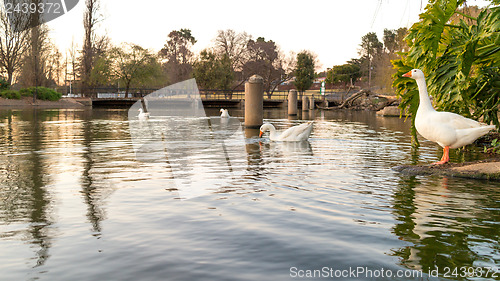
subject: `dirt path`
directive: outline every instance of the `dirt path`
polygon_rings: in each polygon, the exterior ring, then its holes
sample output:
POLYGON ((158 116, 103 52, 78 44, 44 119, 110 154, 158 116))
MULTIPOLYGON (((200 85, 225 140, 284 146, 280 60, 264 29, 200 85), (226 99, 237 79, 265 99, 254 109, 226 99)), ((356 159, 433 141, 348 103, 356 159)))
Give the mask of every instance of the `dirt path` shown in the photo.
POLYGON ((36 100, 36 103, 33 103, 33 99, 30 97, 24 97, 20 100, 10 99, 6 99, 0 98, 0 108, 42 108, 84 108, 85 106, 77 100, 72 98, 63 98, 58 101, 52 101, 36 100))

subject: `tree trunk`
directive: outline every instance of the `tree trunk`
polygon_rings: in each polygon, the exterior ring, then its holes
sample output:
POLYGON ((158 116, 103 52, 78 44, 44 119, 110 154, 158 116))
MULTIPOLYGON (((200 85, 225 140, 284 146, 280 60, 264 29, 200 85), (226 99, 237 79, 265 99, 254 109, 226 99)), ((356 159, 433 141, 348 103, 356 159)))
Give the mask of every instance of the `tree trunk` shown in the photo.
POLYGON ((95 26, 98 21, 99 0, 86 0, 86 10, 84 14, 84 26, 85 34, 83 47, 82 54, 82 67, 81 76, 83 95, 88 97, 90 94, 90 74, 92 70, 93 66, 94 54, 94 44, 93 40, 94 30, 95 26))
POLYGON ((41 56, 40 47, 40 33, 39 26, 37 26, 32 28, 31 33, 31 46, 32 48, 31 53, 32 51, 31 58, 33 63, 32 67, 33 65, 34 77, 33 84, 35 87, 39 86, 40 80, 40 54, 41 56))
POLYGON ((129 92, 131 81, 127 81, 126 86, 125 94, 125 98, 128 98, 129 96, 129 92))
POLYGON ((354 94, 350 97, 345 100, 338 108, 344 108, 347 106, 351 106, 354 101, 360 97, 365 94, 370 94, 370 91, 368 90, 362 90, 354 94))
POLYGON ((7 72, 7 81, 9 85, 12 85, 13 75, 13 73, 14 71, 10 69, 8 69, 7 72))

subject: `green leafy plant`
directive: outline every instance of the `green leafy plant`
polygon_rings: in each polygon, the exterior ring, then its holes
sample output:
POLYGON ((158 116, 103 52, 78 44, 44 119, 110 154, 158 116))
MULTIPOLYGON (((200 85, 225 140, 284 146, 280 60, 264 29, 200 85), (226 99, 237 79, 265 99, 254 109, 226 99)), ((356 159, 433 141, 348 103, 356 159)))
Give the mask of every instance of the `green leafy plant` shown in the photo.
POLYGON ((21 97, 20 93, 18 91, 12 90, 8 90, 8 89, 0 92, 0 96, 3 98, 8 99, 20 99, 21 97))
MULTIPOLYGON (((490 7, 482 10, 475 19, 460 12, 460 8, 465 0, 434 0, 426 7, 426 11, 420 15, 420 20, 411 27, 406 38, 409 48, 407 52, 401 53, 402 59, 391 62, 397 71, 394 77, 393 86, 396 90, 396 94, 401 98, 400 109, 411 114, 414 143, 418 146, 414 121, 419 102, 417 85, 413 80, 400 77, 405 73, 414 68, 420 68, 426 75, 429 93, 433 98, 434 106, 438 109, 457 113, 464 116, 500 126, 498 115, 500 100, 500 7, 490 7), (462 19, 457 23, 450 21, 454 14, 464 15, 468 18, 469 24, 462 19)), ((492 4, 499 5, 500 1, 492 0, 492 4)))
POLYGON ((491 143, 489 147, 485 146, 484 148, 484 152, 487 153, 493 153, 500 154, 500 140, 497 138, 495 138, 491 143))
POLYGON ((37 96, 36 94, 37 99, 44 100, 55 101, 59 100, 62 96, 62 94, 52 89, 47 88, 43 87, 39 87, 35 88, 36 87, 32 87, 28 88, 25 88, 20 90, 20 94, 23 96, 33 96, 36 90, 37 96))
POLYGON ((0 91, 6 90, 10 89, 10 85, 5 79, 1 78, 0 79, 0 91))

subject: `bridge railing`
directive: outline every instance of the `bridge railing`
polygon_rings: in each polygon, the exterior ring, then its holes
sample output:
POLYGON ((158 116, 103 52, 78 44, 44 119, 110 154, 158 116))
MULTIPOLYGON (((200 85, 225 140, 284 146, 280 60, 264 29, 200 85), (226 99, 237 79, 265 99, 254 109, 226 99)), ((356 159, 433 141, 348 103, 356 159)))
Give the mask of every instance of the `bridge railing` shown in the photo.
POLYGON ((227 90, 207 89, 199 89, 199 91, 201 99, 205 99, 224 100, 240 100, 244 99, 245 93, 242 91, 227 90))
MULTIPOLYGON (((135 99, 140 98, 159 90, 154 88, 130 88, 128 94, 125 93, 125 89, 113 87, 99 87, 95 88, 87 89, 86 93, 90 93, 93 98, 102 99, 119 99, 130 98, 135 99)), ((225 100, 243 100, 245 96, 244 91, 238 90, 229 90, 207 89, 199 89, 199 94, 202 99, 225 100)), ((288 95, 288 91, 275 91, 270 95, 264 92, 264 100, 274 100, 278 101, 286 100, 288 95)), ((70 95, 69 90, 67 95, 75 97, 80 95, 73 93, 81 93, 82 89, 76 88, 78 89, 73 88, 70 95)))

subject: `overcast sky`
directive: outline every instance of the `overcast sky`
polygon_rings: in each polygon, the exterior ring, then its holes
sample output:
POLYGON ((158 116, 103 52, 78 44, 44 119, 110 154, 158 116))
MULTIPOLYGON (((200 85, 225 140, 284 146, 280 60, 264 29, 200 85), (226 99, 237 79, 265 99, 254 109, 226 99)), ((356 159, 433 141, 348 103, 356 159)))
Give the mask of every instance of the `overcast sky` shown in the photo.
MULTIPOLYGON (((323 69, 344 63, 352 58, 357 58, 361 37, 369 32, 376 32, 381 40, 384 28, 395 29, 402 27, 411 27, 427 4, 427 0, 317 0, 303 1, 286 0, 257 0, 249 1, 227 0, 140 0, 101 0, 102 12, 104 18, 99 27, 98 34, 107 33, 115 45, 125 42, 138 44, 156 52, 162 48, 170 31, 185 28, 190 29, 197 42, 193 47, 196 52, 210 46, 218 30, 232 29, 238 32, 245 31, 255 38, 262 37, 275 41, 285 53, 293 51, 309 50, 316 53, 323 69)), ((65 15, 50 22, 49 26, 52 30, 52 38, 64 54, 73 41, 81 47, 83 40, 83 13, 85 0, 80 0, 77 6, 65 15)), ((488 2, 477 0, 468 0, 469 5, 483 5, 488 2)))

